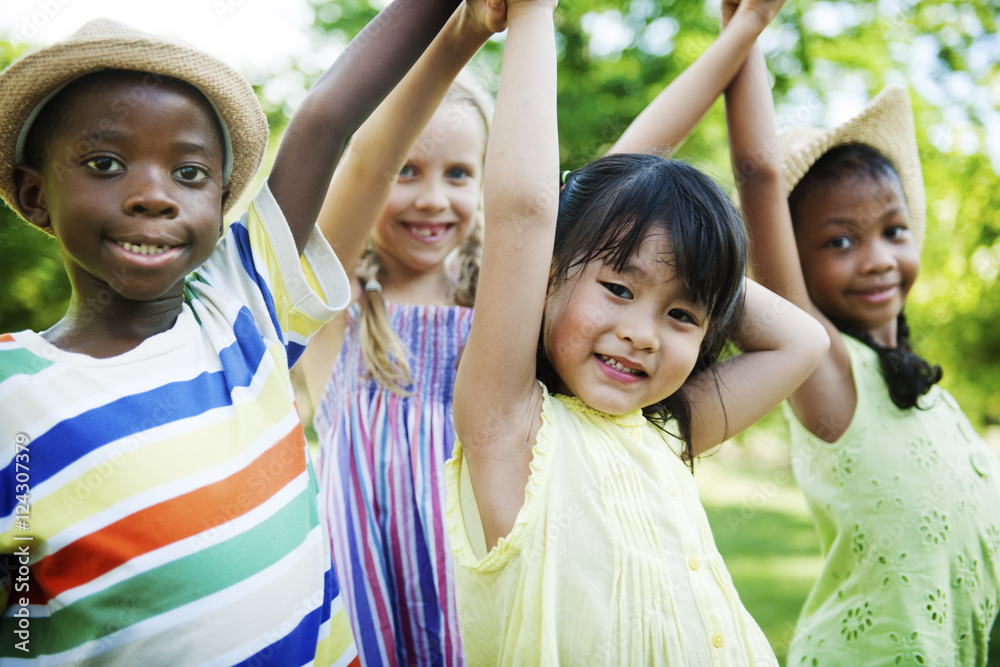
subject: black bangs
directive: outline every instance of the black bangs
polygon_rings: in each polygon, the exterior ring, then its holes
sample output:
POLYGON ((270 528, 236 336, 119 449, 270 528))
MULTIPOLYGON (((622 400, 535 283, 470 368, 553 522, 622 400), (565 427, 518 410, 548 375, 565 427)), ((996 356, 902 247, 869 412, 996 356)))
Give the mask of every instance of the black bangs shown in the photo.
POLYGON ((695 168, 685 163, 645 154, 620 154, 606 156, 569 175, 560 199, 553 263, 553 284, 563 281, 573 268, 597 260, 621 271, 651 232, 663 232, 670 247, 670 256, 662 258, 673 266, 688 297, 707 308, 713 328, 724 327, 740 289, 747 261, 747 237, 741 216, 720 187, 695 168))

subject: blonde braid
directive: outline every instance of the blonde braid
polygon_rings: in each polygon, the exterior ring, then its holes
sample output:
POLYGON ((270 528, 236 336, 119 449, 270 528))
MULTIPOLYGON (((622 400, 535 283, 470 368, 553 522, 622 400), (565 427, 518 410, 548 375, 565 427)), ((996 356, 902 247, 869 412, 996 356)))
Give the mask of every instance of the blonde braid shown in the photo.
POLYGON ((482 255, 484 224, 483 226, 484 217, 481 202, 473 227, 465 243, 458 249, 457 264, 454 280, 454 301, 458 305, 470 308, 474 306, 482 255))
POLYGON ((381 262, 370 242, 358 262, 356 276, 362 283, 363 289, 359 302, 358 326, 363 358, 368 376, 398 395, 406 396, 412 393, 409 389, 411 381, 408 359, 410 354, 392 327, 378 280, 381 276, 381 262))

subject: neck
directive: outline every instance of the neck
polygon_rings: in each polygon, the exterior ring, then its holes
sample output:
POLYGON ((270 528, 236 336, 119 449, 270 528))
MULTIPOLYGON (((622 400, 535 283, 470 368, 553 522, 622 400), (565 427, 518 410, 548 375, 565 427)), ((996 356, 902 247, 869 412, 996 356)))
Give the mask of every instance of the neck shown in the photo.
POLYGON ((398 266, 389 267, 383 264, 384 277, 380 280, 383 294, 388 302, 403 305, 455 305, 452 284, 442 266, 430 271, 417 272, 398 266))
POLYGON ((105 304, 93 299, 89 303, 74 293, 67 314, 52 327, 42 334, 43 338, 60 349, 70 352, 86 354, 96 358, 107 358, 120 355, 134 348, 148 338, 171 328, 176 321, 183 303, 180 295, 167 297, 149 302, 137 302, 125 300, 116 295, 105 304))
POLYGON ((898 346, 897 325, 897 319, 894 319, 884 326, 872 331, 868 332, 878 344, 885 348, 893 349, 898 346))

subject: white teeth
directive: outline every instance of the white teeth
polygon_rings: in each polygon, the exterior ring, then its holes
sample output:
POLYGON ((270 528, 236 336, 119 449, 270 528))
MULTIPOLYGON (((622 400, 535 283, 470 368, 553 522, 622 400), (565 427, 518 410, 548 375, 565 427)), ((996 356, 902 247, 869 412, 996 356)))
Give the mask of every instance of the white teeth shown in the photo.
POLYGON ((116 242, 127 251, 144 255, 158 255, 170 249, 170 246, 160 245, 152 245, 144 243, 140 244, 133 244, 129 242, 116 242))
POLYGON ((619 362, 605 355, 598 355, 601 360, 608 365, 617 370, 634 375, 638 375, 642 374, 642 371, 637 369, 630 369, 619 362))
POLYGON ((414 228, 414 233, 419 236, 424 237, 430 237, 435 235, 435 230, 428 228, 414 228))

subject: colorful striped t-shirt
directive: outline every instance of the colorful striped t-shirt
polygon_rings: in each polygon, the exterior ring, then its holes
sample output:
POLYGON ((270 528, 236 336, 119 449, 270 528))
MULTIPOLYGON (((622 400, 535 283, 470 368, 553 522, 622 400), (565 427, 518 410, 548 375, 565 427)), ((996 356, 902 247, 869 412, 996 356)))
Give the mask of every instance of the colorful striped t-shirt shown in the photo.
POLYGON ((317 507, 318 488, 294 402, 288 370, 314 332, 348 302, 349 288, 343 270, 321 235, 314 231, 300 259, 282 213, 265 185, 245 217, 231 226, 211 258, 185 281, 185 304, 173 327, 117 357, 99 359, 60 350, 30 330, 0 337, 0 553, 11 573, 0 593, 0 662, 42 664, 93 663, 120 665, 348 665, 358 659, 331 564, 328 539, 317 507))

